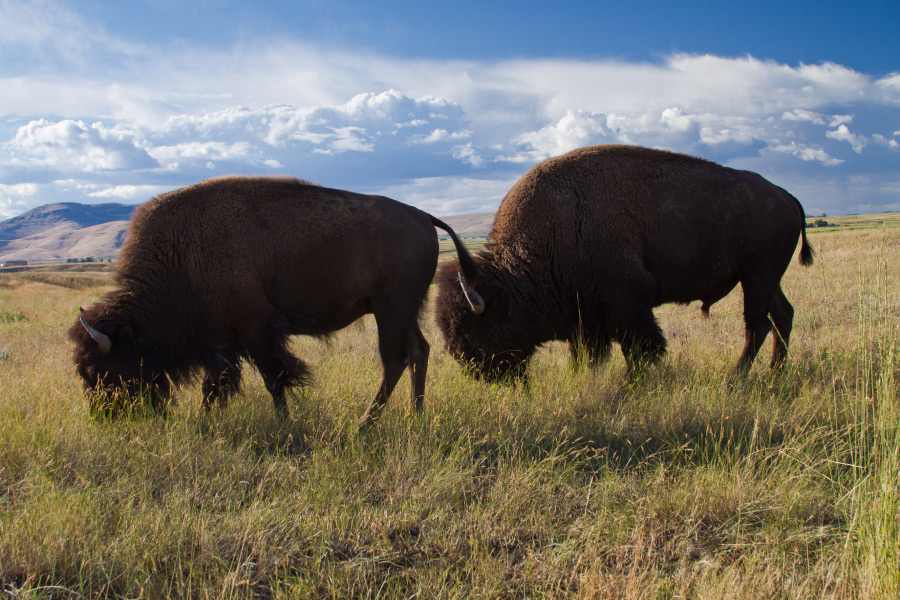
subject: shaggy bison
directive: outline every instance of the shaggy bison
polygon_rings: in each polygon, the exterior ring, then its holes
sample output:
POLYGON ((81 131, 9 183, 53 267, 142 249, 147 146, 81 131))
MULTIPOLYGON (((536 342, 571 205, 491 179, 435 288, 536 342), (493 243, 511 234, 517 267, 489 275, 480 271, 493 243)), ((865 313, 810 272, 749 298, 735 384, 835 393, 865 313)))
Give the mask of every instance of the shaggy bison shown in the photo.
POLYGON ((613 340, 620 344, 630 370, 641 363, 654 361, 664 353, 666 342, 651 310, 660 304, 701 300, 703 315, 740 282, 743 288, 746 341, 735 371, 748 371, 767 334, 775 327, 772 367, 785 361, 794 311, 779 285, 801 235, 800 264, 810 265, 813 252, 806 239, 804 210, 793 196, 755 173, 731 169, 698 158, 645 148, 612 145, 582 148, 536 165, 514 185, 501 203, 490 234, 491 245, 475 259, 480 275, 474 288, 484 301, 477 315, 458 290, 458 264, 445 265, 438 273, 437 321, 451 354, 470 365, 478 375, 493 377, 522 373, 527 359, 543 341, 567 339, 574 354, 584 349, 592 360, 606 356, 613 340))
POLYGON ((308 380, 308 366, 289 352, 287 345, 289 335, 325 336, 372 312, 376 320, 384 377, 363 422, 374 420, 408 365, 413 383, 411 403, 418 410, 423 402, 429 347, 418 326, 419 311, 435 272, 438 253, 436 226, 451 234, 465 273, 475 280, 474 262, 450 227, 420 210, 390 199, 325 188, 286 178, 228 177, 214 179, 156 197, 135 211, 115 274, 118 288, 84 313, 68 333, 75 345, 74 362, 86 388, 105 391, 149 389, 155 405, 177 384, 201 367, 203 403, 225 403, 241 382, 241 358, 255 363, 277 408, 286 411, 285 388, 308 380))

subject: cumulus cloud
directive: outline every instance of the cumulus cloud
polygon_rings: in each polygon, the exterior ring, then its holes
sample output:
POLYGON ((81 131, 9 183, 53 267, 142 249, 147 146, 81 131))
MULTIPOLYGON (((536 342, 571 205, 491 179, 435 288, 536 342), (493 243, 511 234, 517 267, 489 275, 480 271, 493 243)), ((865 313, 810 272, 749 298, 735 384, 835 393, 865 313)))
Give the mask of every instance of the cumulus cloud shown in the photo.
POLYGON ((825 125, 826 123, 824 116, 817 112, 803 109, 796 109, 791 111, 787 111, 782 115, 782 119, 789 121, 802 121, 813 123, 819 125, 825 125))
MULTIPOLYGON (((900 113, 900 73, 877 79, 833 63, 793 66, 750 57, 674 54, 654 63, 602 60, 523 59, 485 62, 408 59, 318 48, 282 39, 260 40, 217 50, 189 47, 144 49, 90 28, 71 10, 63 20, 50 22, 20 15, 11 21, 24 29, 0 33, 0 45, 74 55, 60 66, 18 73, 0 70, 0 134, 0 176, 8 185, 0 190, 0 209, 7 215, 52 197, 83 201, 98 198, 140 199, 141 194, 227 173, 292 173, 327 185, 380 193, 396 192, 439 211, 474 212, 499 199, 515 178, 539 160, 591 143, 628 143, 668 148, 754 169, 801 186, 823 181, 819 169, 850 180, 876 152, 893 161, 900 134, 877 129, 880 123, 896 123, 900 113), (86 78, 77 63, 87 64, 107 52, 117 57, 86 78), (77 36, 51 43, 66 23, 77 36)), ((810 194, 831 214, 844 202, 836 187, 822 184, 810 194)), ((893 203, 886 186, 872 186, 873 202, 893 203)), ((55 8, 50 0, 33 3, 41 15, 55 8)), ((6 22, 9 4, 0 1, 0 21, 6 22)))
POLYGON ((900 149, 900 143, 896 140, 888 138, 880 134, 874 134, 871 141, 877 145, 886 147, 892 150, 896 150, 900 149))
POLYGON ((40 119, 19 128, 9 147, 14 162, 20 164, 31 164, 38 163, 52 165, 56 169, 67 170, 99 171, 152 168, 159 165, 136 142, 134 132, 120 127, 109 128, 100 123, 88 125, 81 121, 67 119, 56 122, 40 119))
POLYGON ((31 208, 31 205, 38 194, 38 185, 34 183, 29 183, 7 184, 0 183, 0 218, 4 219, 12 217, 31 208))
MULTIPOLYGON (((513 162, 530 163, 552 156, 561 154, 577 147, 596 144, 609 139, 616 139, 613 133, 607 126, 610 117, 601 113, 593 113, 580 110, 568 110, 565 115, 556 122, 548 125, 535 132, 524 133, 515 139, 515 143, 523 149, 513 155, 503 156, 502 160, 513 162)), ((611 120, 616 121, 614 115, 611 120)))
POLYGON ((168 188, 162 186, 140 185, 119 185, 111 187, 104 188, 88 192, 87 195, 92 198, 130 202, 143 202, 161 193, 165 192, 168 188))
POLYGON ((380 193, 414 205, 434 215, 475 214, 495 211, 503 197, 519 176, 508 176, 488 179, 470 177, 434 177, 420 178, 387 186, 380 193))
POLYGON ((826 136, 835 140, 844 141, 849 143, 857 154, 861 153, 863 149, 866 145, 867 141, 864 137, 851 133, 846 124, 840 124, 836 130, 826 132, 826 136))
POLYGON ((791 142, 790 144, 774 146, 770 149, 777 153, 792 155, 797 157, 804 161, 816 161, 829 166, 833 166, 841 164, 844 160, 831 157, 825 150, 820 147, 806 145, 795 142, 791 142))

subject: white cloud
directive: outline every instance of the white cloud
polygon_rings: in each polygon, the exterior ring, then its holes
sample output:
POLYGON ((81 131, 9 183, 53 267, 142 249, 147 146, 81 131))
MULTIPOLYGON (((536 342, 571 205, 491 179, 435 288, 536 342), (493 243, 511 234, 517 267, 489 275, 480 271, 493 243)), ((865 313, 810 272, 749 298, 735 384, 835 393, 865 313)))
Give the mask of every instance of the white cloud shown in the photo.
MULTIPOLYGON (((444 215, 483 206, 483 194, 498 202, 498 188, 509 184, 535 162, 580 146, 601 143, 631 143, 670 148, 733 164, 744 161, 770 176, 824 167, 847 178, 863 167, 854 154, 894 156, 898 143, 872 124, 896 122, 900 112, 900 72, 878 79, 832 63, 794 66, 748 57, 675 54, 656 64, 618 60, 506 60, 487 62, 408 59, 320 48, 283 39, 246 41, 220 51, 188 46, 147 48, 113 37, 59 4, 37 0, 30 5, 0 0, 0 48, 28 48, 44 68, 14 73, 4 69, 0 85, 0 121, 6 120, 6 139, 0 139, 0 178, 39 186, 28 196, 26 187, 1 191, 0 210, 15 211, 55 197, 79 200, 110 197, 176 180, 187 183, 225 172, 288 172, 338 187, 373 191, 412 190, 415 201, 431 202, 422 190, 433 192, 444 215), (59 9, 60 19, 36 18, 59 9), (26 7, 13 16, 9 6, 26 7), (77 185, 57 183, 71 178, 77 185)), ((825 189, 835 203, 842 202, 839 193, 825 189)))
POLYGON ((385 187, 377 192, 406 203, 414 205, 436 216, 444 216, 458 214, 475 214, 495 211, 500 201, 519 176, 508 177, 485 179, 466 177, 445 177, 419 178, 385 187))
POLYGON ((802 109, 797 109, 785 112, 782 116, 783 120, 796 121, 805 121, 820 125, 825 125, 825 121, 823 115, 814 111, 802 109))
POLYGON ((37 196, 39 188, 37 184, 31 183, 5 184, 0 183, 0 218, 4 219, 12 217, 30 208, 31 201, 37 196))
POLYGON ((205 163, 211 162, 242 160, 252 164, 251 150, 249 144, 242 142, 231 143, 219 142, 190 142, 173 146, 163 146, 152 148, 149 152, 163 167, 169 170, 174 170, 182 166, 185 161, 205 163))
POLYGON ((850 132, 849 128, 845 124, 841 124, 836 130, 826 132, 826 136, 833 139, 850 143, 853 149, 857 154, 861 153, 867 142, 863 136, 856 135, 850 132))
POLYGON ((875 83, 876 87, 881 90, 884 91, 888 98, 892 99, 895 102, 897 102, 897 94, 900 93, 900 72, 895 72, 882 78, 875 83))
POLYGON ((0 49, 11 49, 24 48, 36 59, 51 57, 74 66, 87 66, 89 58, 99 52, 107 53, 111 51, 117 55, 133 56, 142 52, 139 47, 121 38, 108 34, 98 23, 89 21, 62 3, 51 0, 30 0, 26 2, 3 0, 0 4, 0 23, 4 24, 0 32, 0 49))
POLYGON ((476 167, 482 166, 485 162, 483 157, 479 156, 473 148, 471 143, 452 147, 452 154, 453 158, 476 167))
POLYGON ((349 126, 347 127, 332 128, 332 132, 331 141, 327 148, 316 148, 314 152, 328 155, 341 153, 347 151, 366 152, 370 152, 374 151, 374 145, 368 138, 365 129, 358 127, 349 126))
POLYGON ((852 123, 853 119, 853 115, 832 115, 830 118, 829 127, 838 127, 845 124, 852 123))
POLYGON ((666 108, 662 113, 660 119, 660 123, 674 131, 687 132, 696 126, 696 122, 689 116, 685 115, 681 109, 677 108, 666 108))
POLYGON ((872 137, 872 142, 878 145, 887 147, 892 150, 896 150, 900 149, 900 144, 897 140, 889 139, 884 136, 880 134, 874 134, 872 137))
POLYGON ((828 166, 835 166, 841 164, 843 160, 831 157, 821 148, 791 142, 790 144, 777 146, 771 148, 774 152, 792 155, 797 157, 804 161, 816 161, 828 166))
POLYGON ((607 126, 610 116, 598 113, 590 113, 580 110, 568 110, 564 116, 555 123, 546 126, 537 131, 521 134, 514 142, 525 149, 515 154, 501 158, 509 162, 532 163, 551 156, 558 155, 581 146, 596 144, 608 139, 617 139, 607 126))
POLYGON ((168 190, 168 187, 159 186, 143 185, 139 186, 133 185, 119 185, 112 187, 106 188, 90 192, 87 195, 92 198, 99 198, 111 200, 131 202, 142 202, 168 190))
POLYGON ((38 163, 50 165, 57 169, 71 169, 89 171, 97 171, 152 168, 157 165, 144 149, 136 145, 134 132, 120 127, 108 128, 101 123, 88 125, 81 121, 68 119, 57 122, 40 119, 19 128, 9 147, 14 163, 32 165, 38 163))

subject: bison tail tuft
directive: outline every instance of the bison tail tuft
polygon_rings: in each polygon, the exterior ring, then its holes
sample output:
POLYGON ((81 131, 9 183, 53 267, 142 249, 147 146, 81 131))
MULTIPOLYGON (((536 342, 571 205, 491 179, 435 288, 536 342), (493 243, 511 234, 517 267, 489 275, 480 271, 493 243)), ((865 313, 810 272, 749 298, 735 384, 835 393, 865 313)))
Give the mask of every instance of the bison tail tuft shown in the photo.
POLYGON ((807 239, 805 227, 805 218, 801 234, 802 243, 799 258, 800 265, 807 267, 813 264, 814 258, 814 251, 807 239))
POLYGON ((799 260, 801 265, 808 267, 813 264, 814 258, 814 252, 811 246, 805 240, 801 249, 799 260))
POLYGON ((799 257, 799 261, 802 266, 807 267, 813 264, 815 252, 807 240, 805 211, 799 201, 795 197, 795 201, 800 210, 801 236, 802 243, 799 257))

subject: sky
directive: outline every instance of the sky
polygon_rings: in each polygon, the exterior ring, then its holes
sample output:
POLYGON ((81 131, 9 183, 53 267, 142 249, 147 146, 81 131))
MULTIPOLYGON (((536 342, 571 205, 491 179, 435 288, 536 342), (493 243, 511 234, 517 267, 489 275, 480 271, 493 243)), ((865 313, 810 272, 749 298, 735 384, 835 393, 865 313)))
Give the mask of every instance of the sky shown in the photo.
POLYGON ((735 168, 754 170, 799 197, 809 215, 900 211, 900 2, 768 1, 740 3, 701 1, 591 2, 482 1, 162 0, 0 0, 0 220, 52 202, 142 202, 162 192, 224 174, 291 174, 330 187, 386 195, 440 216, 494 211, 511 185, 537 162, 582 146, 610 143, 638 144, 701 156, 735 168))

